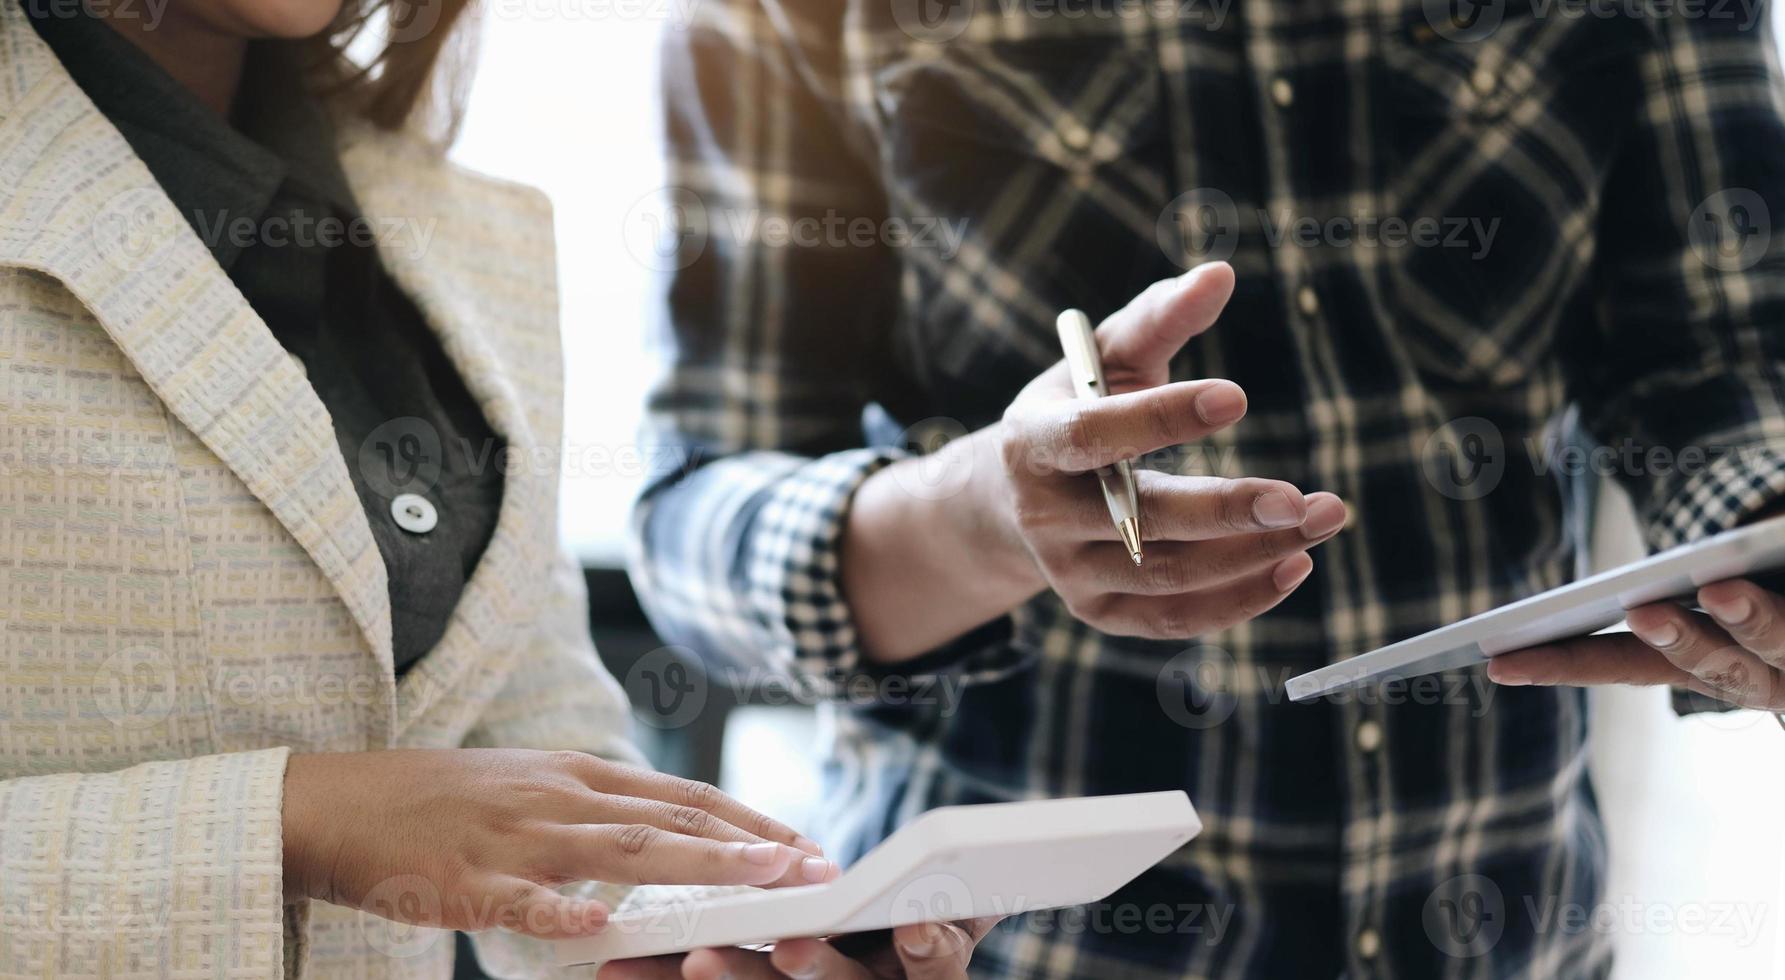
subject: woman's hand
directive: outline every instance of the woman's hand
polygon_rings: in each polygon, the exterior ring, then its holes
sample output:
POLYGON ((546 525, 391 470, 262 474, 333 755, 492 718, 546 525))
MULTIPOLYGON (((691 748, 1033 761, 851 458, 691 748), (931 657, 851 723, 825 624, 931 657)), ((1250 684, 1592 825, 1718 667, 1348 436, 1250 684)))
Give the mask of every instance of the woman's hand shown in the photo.
POLYGON ((583 753, 498 749, 448 749, 291 756, 286 776, 284 810, 285 891, 288 901, 315 898, 417 925, 468 931, 498 926, 545 939, 592 933, 605 923, 608 910, 598 902, 562 896, 554 888, 580 879, 617 883, 788 885, 829 881, 838 872, 813 843, 707 785, 608 762, 583 753))
POLYGON ((1702 587, 1696 597, 1709 616, 1667 601, 1630 609, 1626 617, 1632 633, 1601 634, 1499 656, 1489 662, 1488 677, 1502 685, 1667 685, 1690 689, 1741 707, 1785 713, 1785 598, 1746 580, 1730 580, 1702 587))
POLYGON ((801 980, 966 980, 967 968, 978 942, 1000 921, 993 917, 950 923, 933 923, 902 926, 887 933, 845 937, 830 942, 808 939, 789 940, 778 943, 768 955, 740 949, 704 950, 685 955, 607 963, 598 973, 598 980, 779 980, 786 977, 801 980))

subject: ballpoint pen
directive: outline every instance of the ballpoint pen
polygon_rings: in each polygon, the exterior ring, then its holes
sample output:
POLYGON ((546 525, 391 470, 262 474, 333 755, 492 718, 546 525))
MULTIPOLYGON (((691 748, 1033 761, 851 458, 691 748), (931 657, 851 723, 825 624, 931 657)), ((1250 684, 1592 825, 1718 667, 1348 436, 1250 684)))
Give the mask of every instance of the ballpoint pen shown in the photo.
MULTIPOLYGON (((1096 399, 1108 395, 1101 358, 1091 322, 1084 312, 1074 309, 1059 314, 1056 324, 1075 394, 1079 399, 1096 399)), ((1123 542, 1137 567, 1142 562, 1140 515, 1137 490, 1129 460, 1120 460, 1110 466, 1099 468, 1096 472, 1110 515, 1123 542)))

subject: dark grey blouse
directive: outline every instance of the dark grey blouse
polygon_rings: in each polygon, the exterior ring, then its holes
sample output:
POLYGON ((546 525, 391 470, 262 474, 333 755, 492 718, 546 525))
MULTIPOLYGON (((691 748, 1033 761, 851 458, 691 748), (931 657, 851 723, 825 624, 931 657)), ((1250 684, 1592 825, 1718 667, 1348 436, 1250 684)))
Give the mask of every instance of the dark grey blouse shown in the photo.
POLYGON ((495 526, 504 485, 498 466, 503 446, 419 312, 385 271, 339 165, 331 126, 319 102, 306 92, 291 50, 272 42, 252 44, 232 119, 222 119, 111 28, 94 19, 38 15, 34 26, 99 110, 117 127, 280 343, 303 363, 313 387, 333 419, 338 441, 388 571, 395 661, 400 674, 436 645, 495 526))

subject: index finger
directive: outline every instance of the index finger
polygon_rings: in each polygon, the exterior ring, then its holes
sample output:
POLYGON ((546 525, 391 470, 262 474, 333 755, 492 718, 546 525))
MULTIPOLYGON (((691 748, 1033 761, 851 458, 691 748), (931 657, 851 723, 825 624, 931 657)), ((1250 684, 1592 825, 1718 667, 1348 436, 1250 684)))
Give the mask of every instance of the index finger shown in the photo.
POLYGON ((746 806, 711 784, 693 781, 649 770, 626 766, 612 766, 605 769, 601 777, 590 783, 592 789, 606 793, 646 798, 703 811, 756 837, 785 844, 812 855, 822 856, 822 848, 815 842, 782 823, 746 806))
POLYGON ((597 980, 682 980, 681 966, 684 954, 672 954, 656 957, 609 961, 601 966, 596 973, 597 980))
POLYGON ((1497 656, 1488 661, 1488 677, 1496 683, 1509 686, 1546 685, 1590 686, 1616 684, 1646 686, 1687 686, 1696 679, 1631 633, 1611 633, 1584 637, 1562 643, 1536 647, 1497 656))
POLYGON ((1154 451, 1199 440, 1235 422, 1246 413, 1245 393, 1231 381, 1206 379, 1176 382, 1091 400, 1060 399, 1025 405, 1007 419, 1020 430, 1013 446, 1031 455, 1028 460, 1005 460, 1009 463, 1028 466, 1035 475, 1087 472, 1154 451))
POLYGON ((1096 330, 1105 362, 1139 365, 1161 364, 1169 360, 1189 340, 1213 326, 1232 294, 1235 282, 1234 271, 1226 262, 1207 262, 1174 279, 1157 282, 1103 322, 1096 330))
POLYGON ((821 883, 836 876, 835 864, 824 859, 810 857, 784 845, 769 842, 747 843, 683 835, 646 824, 583 824, 549 828, 541 832, 551 870, 572 880, 590 880, 633 885, 742 885, 766 887, 821 883))

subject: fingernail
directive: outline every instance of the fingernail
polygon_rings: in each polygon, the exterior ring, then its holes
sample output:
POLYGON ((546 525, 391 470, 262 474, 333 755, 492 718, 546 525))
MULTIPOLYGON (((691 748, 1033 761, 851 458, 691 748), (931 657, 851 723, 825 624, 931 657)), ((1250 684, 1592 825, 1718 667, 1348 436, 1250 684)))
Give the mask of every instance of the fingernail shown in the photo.
POLYGON ((1656 626, 1646 629, 1639 629, 1632 625, 1632 629, 1644 642, 1657 647, 1671 647, 1680 640, 1680 631, 1672 622, 1664 622, 1656 626))
POLYGON ((824 853, 823 848, 816 842, 804 836, 798 836, 792 845, 797 849, 808 854, 822 856, 824 853))
POLYGON ((1264 526, 1275 528, 1295 526, 1303 522, 1305 512, 1284 491, 1273 490, 1259 495, 1254 501, 1253 510, 1255 518, 1264 526))
POLYGON ((1247 403, 1243 393, 1237 386, 1229 384, 1218 384, 1199 394, 1193 404, 1201 420, 1210 425, 1225 424, 1239 418, 1244 412, 1247 403))
POLYGON ((1731 625, 1740 625, 1746 622, 1753 616, 1755 611, 1753 603, 1745 596, 1737 596, 1734 600, 1721 604, 1721 612, 1718 606, 1710 606, 1710 611, 1721 622, 1731 625))
POLYGON ((1529 674, 1509 667, 1504 667, 1491 663, 1488 669, 1489 679, 1497 685, 1512 687, 1532 685, 1532 679, 1529 674))
POLYGON ((1272 579, 1278 590, 1286 592, 1300 585, 1312 571, 1312 561, 1302 554, 1303 561, 1298 561, 1294 558, 1286 559, 1278 564, 1272 574, 1272 579))
POLYGON ((1341 501, 1329 498, 1322 498, 1309 505, 1302 531, 1305 538, 1309 540, 1319 539, 1336 531, 1343 526, 1347 515, 1347 510, 1341 501))
POLYGON ((816 980, 820 975, 818 968, 811 963, 796 967, 787 967, 783 968, 787 976, 793 980, 816 980))
POLYGON ((834 866, 833 862, 818 858, 804 858, 801 863, 801 875, 809 882, 818 883, 828 880, 834 866))
POLYGON ((938 954, 940 942, 940 929, 931 923, 921 926, 917 935, 901 939, 900 947, 906 954, 920 959, 933 957, 938 954))
POLYGON ((748 862, 760 865, 772 864, 776 859, 779 853, 779 846, 771 842, 743 845, 743 854, 748 862))

